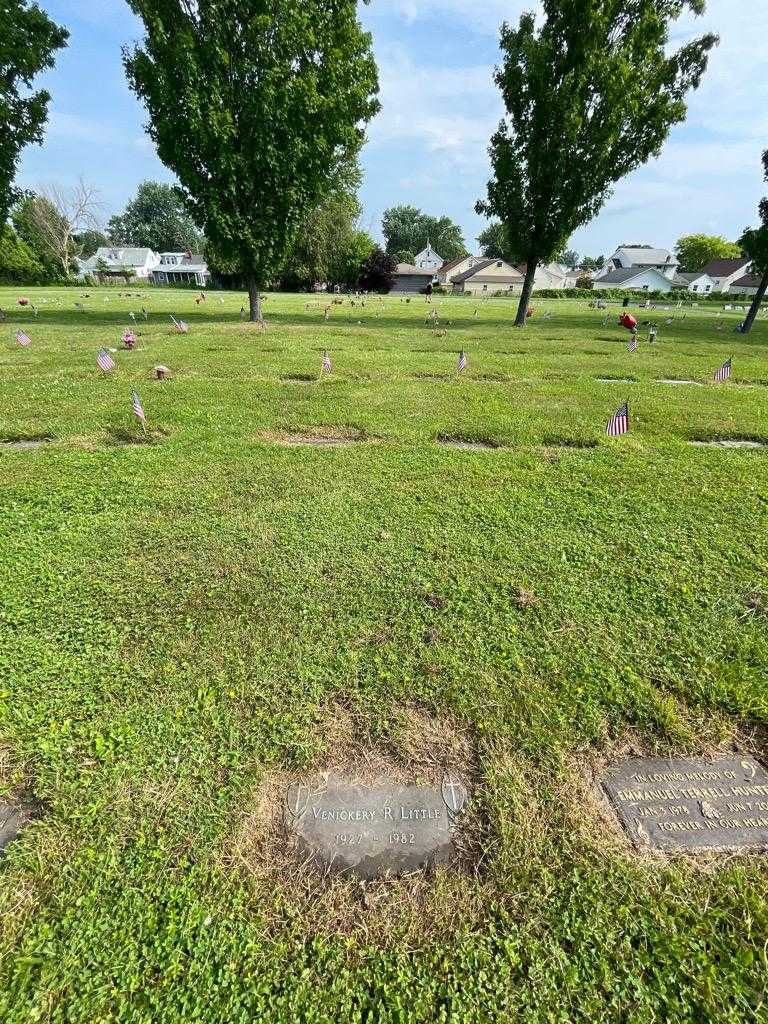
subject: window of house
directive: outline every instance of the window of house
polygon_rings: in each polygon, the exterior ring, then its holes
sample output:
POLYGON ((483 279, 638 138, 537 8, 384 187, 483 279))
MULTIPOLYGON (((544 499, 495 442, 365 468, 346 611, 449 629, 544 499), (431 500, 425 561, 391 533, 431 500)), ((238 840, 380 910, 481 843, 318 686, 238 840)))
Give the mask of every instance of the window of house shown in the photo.
POLYGON ((705 292, 707 292, 707 293, 711 291, 711 285, 707 285, 705 288, 705 292))
POLYGON ((692 290, 693 292, 697 292, 698 290, 698 286, 699 285, 696 284, 692 285, 692 290))

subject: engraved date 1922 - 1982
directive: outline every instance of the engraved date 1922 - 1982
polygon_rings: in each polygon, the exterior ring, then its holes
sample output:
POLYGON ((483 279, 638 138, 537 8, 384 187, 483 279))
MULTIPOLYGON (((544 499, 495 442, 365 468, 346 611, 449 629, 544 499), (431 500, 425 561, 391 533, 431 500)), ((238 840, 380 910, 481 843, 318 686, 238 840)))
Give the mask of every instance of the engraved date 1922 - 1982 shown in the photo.
MULTIPOLYGON (((366 836, 362 833, 340 833, 335 835, 335 840, 338 845, 348 846, 352 846, 361 844, 366 836)), ((395 844, 408 845, 415 844, 416 838, 415 833, 402 833, 397 832, 388 834, 388 843, 395 844)), ((377 842, 381 838, 376 835, 366 837, 377 842)))

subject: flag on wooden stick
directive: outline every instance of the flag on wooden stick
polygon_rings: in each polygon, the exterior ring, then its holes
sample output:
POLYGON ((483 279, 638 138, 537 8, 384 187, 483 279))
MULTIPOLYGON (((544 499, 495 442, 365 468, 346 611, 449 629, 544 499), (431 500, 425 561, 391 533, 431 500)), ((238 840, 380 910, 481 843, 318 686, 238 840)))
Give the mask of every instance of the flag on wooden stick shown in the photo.
POLYGON ((628 432, 629 428, 629 419, 628 402, 625 402, 608 421, 606 428, 606 434, 611 437, 620 436, 628 432))
POLYGON ((629 352, 632 353, 636 352, 638 348, 638 341, 637 336, 633 336, 627 346, 629 352))
POLYGON ((116 364, 105 348, 101 348, 97 354, 97 364, 103 372, 107 372, 115 368, 116 364))
POLYGON ((458 362, 458 371, 459 373, 463 372, 466 368, 467 364, 467 360, 466 353, 462 350, 460 351, 458 362))
POLYGON ((329 354, 325 349, 323 353, 322 368, 322 372, 331 372, 331 368, 332 370, 329 354))
POLYGON ((132 395, 132 410, 135 416, 141 421, 143 426, 146 424, 146 416, 139 396, 137 392, 133 390, 132 395))
POLYGON ((31 339, 23 330, 19 330, 16 334, 16 339, 19 345, 23 347, 28 347, 31 343, 31 339))
POLYGON ((732 356, 714 373, 714 380, 719 383, 729 379, 731 375, 732 367, 732 356))

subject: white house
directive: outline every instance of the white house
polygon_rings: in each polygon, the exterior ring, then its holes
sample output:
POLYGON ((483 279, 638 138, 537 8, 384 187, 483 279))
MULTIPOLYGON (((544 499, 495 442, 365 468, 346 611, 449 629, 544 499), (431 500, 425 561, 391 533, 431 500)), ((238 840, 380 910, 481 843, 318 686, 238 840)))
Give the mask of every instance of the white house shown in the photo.
POLYGON ((523 276, 514 267, 502 260, 487 259, 478 263, 464 272, 452 278, 453 292, 457 294, 492 295, 497 292, 506 292, 510 294, 520 294, 524 280, 523 276))
POLYGON ((444 265, 444 261, 432 248, 428 239, 426 248, 416 255, 414 265, 421 269, 431 269, 436 273, 444 265))
POLYGON ((652 267, 646 268, 639 268, 615 269, 603 276, 594 278, 593 286, 595 290, 622 289, 630 290, 671 292, 673 285, 673 281, 658 269, 652 267))
POLYGON ((121 275, 143 279, 149 279, 154 269, 160 262, 160 256, 148 248, 111 246, 113 247, 99 247, 94 255, 85 260, 79 262, 78 278, 82 278, 88 274, 94 275, 101 272, 113 275, 121 275))
POLYGON ((731 285, 746 274, 751 261, 747 258, 739 257, 740 258, 722 259, 712 261, 703 268, 702 273, 707 275, 714 281, 712 292, 727 293, 730 289, 731 285))
POLYGON ((159 263, 152 273, 153 284, 163 285, 184 284, 195 284, 202 287, 208 284, 211 276, 205 258, 201 255, 197 255, 190 253, 166 252, 159 255, 159 263))
POLYGON ((711 293, 715 290, 714 286, 715 282, 709 275, 700 271, 695 273, 685 273, 677 274, 673 282, 675 285, 684 286, 690 293, 700 295, 707 295, 711 293))
MULTIPOLYGON (((534 291, 545 289, 560 289, 574 287, 577 279, 581 274, 577 271, 572 270, 559 263, 537 265, 534 277, 534 291)), ((526 264, 515 267, 517 271, 524 277, 526 273, 526 264)))
POLYGON ((450 284, 454 277, 461 274, 480 263, 485 261, 486 257, 478 256, 463 256, 443 264, 437 272, 436 276, 439 284, 450 284))
POLYGON ((616 271, 632 269, 651 269, 656 270, 672 281, 677 271, 678 261, 669 251, 648 246, 620 246, 606 262, 604 266, 595 276, 595 283, 616 271))

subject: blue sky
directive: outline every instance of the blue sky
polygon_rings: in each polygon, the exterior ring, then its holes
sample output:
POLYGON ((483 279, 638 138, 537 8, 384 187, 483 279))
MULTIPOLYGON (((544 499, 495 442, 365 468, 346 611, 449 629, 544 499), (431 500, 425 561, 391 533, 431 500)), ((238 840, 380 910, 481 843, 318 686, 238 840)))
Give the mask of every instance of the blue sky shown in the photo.
MULTIPOLYGON (((535 0, 488 0, 482 5, 465 0, 373 0, 360 14, 372 34, 380 70, 382 111, 369 128, 369 140, 364 150, 363 225, 378 236, 382 212, 395 203, 411 203, 434 215, 448 214, 463 227, 470 250, 484 222, 472 212, 488 178, 487 142, 503 111, 491 75, 498 58, 498 27, 502 20, 516 21, 522 10, 536 8, 535 0)), ((709 0, 705 17, 678 22, 675 31, 676 42, 709 29, 722 36, 701 89, 690 98, 688 122, 674 130, 660 158, 621 182, 600 216, 571 240, 580 253, 608 254, 620 243, 638 242, 670 247, 681 234, 703 231, 733 238, 756 219, 756 205, 766 189, 761 180, 760 154, 768 143, 768 5, 754 0, 709 0)), ((171 180, 143 130, 145 113, 126 85, 120 59, 120 46, 139 37, 141 29, 122 0, 37 0, 53 18, 71 30, 70 46, 59 55, 56 69, 42 77, 53 97, 45 145, 25 150, 19 180, 26 187, 73 183, 80 175, 100 189, 105 217, 120 210, 143 178, 171 180)))

